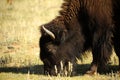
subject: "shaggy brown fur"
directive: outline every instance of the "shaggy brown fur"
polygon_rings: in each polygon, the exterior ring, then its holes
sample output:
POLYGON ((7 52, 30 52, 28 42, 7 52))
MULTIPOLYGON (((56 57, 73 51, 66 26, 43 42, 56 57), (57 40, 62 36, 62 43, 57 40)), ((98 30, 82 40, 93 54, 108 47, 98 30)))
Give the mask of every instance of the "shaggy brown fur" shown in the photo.
POLYGON ((119 25, 120 19, 119 13, 120 9, 120 1, 118 0, 63 0, 65 1, 62 6, 62 10, 60 11, 60 15, 50 22, 46 24, 43 25, 54 34, 56 38, 54 39, 53 39, 45 32, 43 28, 41 28, 41 31, 42 35, 40 39, 40 44, 41 52, 40 57, 44 64, 44 71, 52 75, 55 75, 55 71, 54 66, 56 65, 58 69, 58 73, 60 73, 61 72, 60 67, 60 62, 63 61, 64 68, 67 66, 69 61, 74 64, 76 60, 75 61, 76 57, 78 57, 87 50, 92 49, 93 59, 90 69, 86 72, 89 74, 93 74, 98 71, 97 70, 98 66, 101 67, 105 65, 110 58, 112 51, 112 44, 111 46, 112 41, 111 39, 113 36, 113 30, 115 38, 113 39, 115 47, 116 52, 118 55, 119 58, 120 56, 119 51, 120 46, 117 44, 120 44, 119 42, 120 38, 117 37, 120 37, 118 34, 120 31, 119 25), (114 30, 115 28, 115 32, 114 30))

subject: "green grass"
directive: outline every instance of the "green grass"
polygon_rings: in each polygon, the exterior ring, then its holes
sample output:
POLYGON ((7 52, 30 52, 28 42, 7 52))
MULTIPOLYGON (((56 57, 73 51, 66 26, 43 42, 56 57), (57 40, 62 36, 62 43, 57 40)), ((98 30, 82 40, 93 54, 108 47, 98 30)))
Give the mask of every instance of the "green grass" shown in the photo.
POLYGON ((103 73, 96 75, 93 76, 83 75, 86 70, 90 67, 90 64, 92 60, 92 57, 90 53, 88 56, 84 57, 83 61, 78 60, 78 65, 76 70, 77 74, 77 76, 69 77, 59 77, 61 76, 53 77, 43 75, 43 63, 40 61, 39 56, 39 52, 40 52, 38 43, 39 41, 40 36, 39 27, 40 25, 48 22, 53 19, 58 15, 59 15, 58 12, 60 9, 61 3, 64 1, 60 0, 14 0, 12 5, 7 4, 6 0, 1 0, 0 3, 0 80, 88 80, 86 79, 93 80, 118 80, 120 79, 120 75, 111 71, 113 70, 117 71, 116 68, 117 68, 116 65, 118 65, 118 60, 116 56, 117 55, 114 55, 110 58, 113 60, 109 63, 111 63, 111 66, 109 66, 109 71, 104 72, 104 70, 102 71, 103 73))

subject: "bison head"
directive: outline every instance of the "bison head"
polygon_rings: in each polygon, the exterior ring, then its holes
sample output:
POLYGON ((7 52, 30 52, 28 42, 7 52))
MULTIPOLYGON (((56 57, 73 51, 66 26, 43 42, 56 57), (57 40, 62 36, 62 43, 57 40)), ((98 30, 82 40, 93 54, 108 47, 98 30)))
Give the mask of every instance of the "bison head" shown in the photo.
POLYGON ((41 51, 40 53, 40 57, 44 64, 44 73, 46 74, 53 75, 57 75, 59 73, 62 75, 70 75, 72 70, 72 65, 70 60, 69 55, 65 54, 68 53, 68 54, 70 53, 66 51, 68 50, 67 48, 65 49, 63 48, 67 45, 64 44, 67 34, 66 28, 65 30, 64 27, 60 27, 55 25, 54 26, 52 22, 51 24, 46 24, 43 26, 41 26, 41 31, 40 46, 41 51), (66 71, 70 73, 68 74, 66 74, 66 71))

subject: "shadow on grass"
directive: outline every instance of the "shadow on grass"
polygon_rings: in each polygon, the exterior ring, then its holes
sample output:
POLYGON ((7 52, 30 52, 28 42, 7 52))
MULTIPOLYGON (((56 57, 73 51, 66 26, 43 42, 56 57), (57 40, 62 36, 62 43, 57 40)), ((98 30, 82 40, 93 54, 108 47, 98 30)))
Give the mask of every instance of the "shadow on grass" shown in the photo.
POLYGON ((117 65, 110 65, 106 66, 106 68, 102 68, 98 69, 98 71, 101 75, 102 74, 115 73, 117 73, 119 70, 119 66, 117 65))
POLYGON ((32 65, 34 66, 23 67, 17 68, 19 67, 3 67, 1 68, 0 66, 0 73, 3 72, 9 73, 7 72, 18 73, 27 74, 29 72, 31 74, 38 74, 43 75, 43 65, 32 65))
MULTIPOLYGON (((116 73, 119 69, 118 65, 108 65, 104 68, 99 67, 98 69, 98 73, 101 74, 105 74, 112 73, 110 72, 116 73)), ((82 64, 80 65, 81 64, 77 65, 76 69, 76 73, 79 74, 84 75, 85 74, 88 69, 89 71, 90 65, 91 64, 82 64)))
MULTIPOLYGON (((44 75, 43 70, 43 65, 33 65, 35 66, 23 67, 19 67, 21 68, 15 67, 4 67, 0 68, 0 73, 3 72, 9 73, 7 72, 18 73, 27 74, 29 70, 30 74, 33 74, 44 75)), ((91 64, 80 64, 78 65, 77 65, 75 70, 77 74, 74 76, 80 75, 84 75, 87 70, 89 69, 90 65, 91 64)), ((101 74, 105 74, 113 72, 117 72, 118 68, 118 66, 113 66, 109 65, 109 67, 108 65, 106 69, 100 69, 97 71, 101 74)))

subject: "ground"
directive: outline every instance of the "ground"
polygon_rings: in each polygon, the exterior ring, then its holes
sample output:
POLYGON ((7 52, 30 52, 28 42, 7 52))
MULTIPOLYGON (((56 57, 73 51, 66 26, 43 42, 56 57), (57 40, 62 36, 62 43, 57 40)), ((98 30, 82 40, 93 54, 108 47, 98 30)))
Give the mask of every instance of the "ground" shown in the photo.
POLYGON ((83 60, 78 60, 77 70, 76 68, 77 75, 72 77, 62 77, 58 75, 57 77, 52 77, 48 75, 48 76, 43 75, 43 63, 40 61, 39 56, 39 52, 40 52, 38 43, 39 43, 40 34, 39 27, 40 25, 45 23, 48 22, 53 19, 58 15, 59 15, 58 11, 61 9, 60 7, 63 0, 17 0, 9 0, 12 1, 12 4, 7 3, 7 0, 1 0, 0 3, 0 80, 88 80, 86 79, 95 80, 118 80, 120 79, 120 75, 117 73, 116 73, 118 66, 117 68, 118 63, 118 59, 117 59, 116 55, 114 55, 111 57, 112 61, 110 61, 110 65, 111 64, 108 68, 110 69, 108 71, 100 70, 101 73, 93 76, 84 75, 85 72, 89 67, 92 60, 92 57, 90 53, 86 52, 88 55, 83 57, 83 60))

